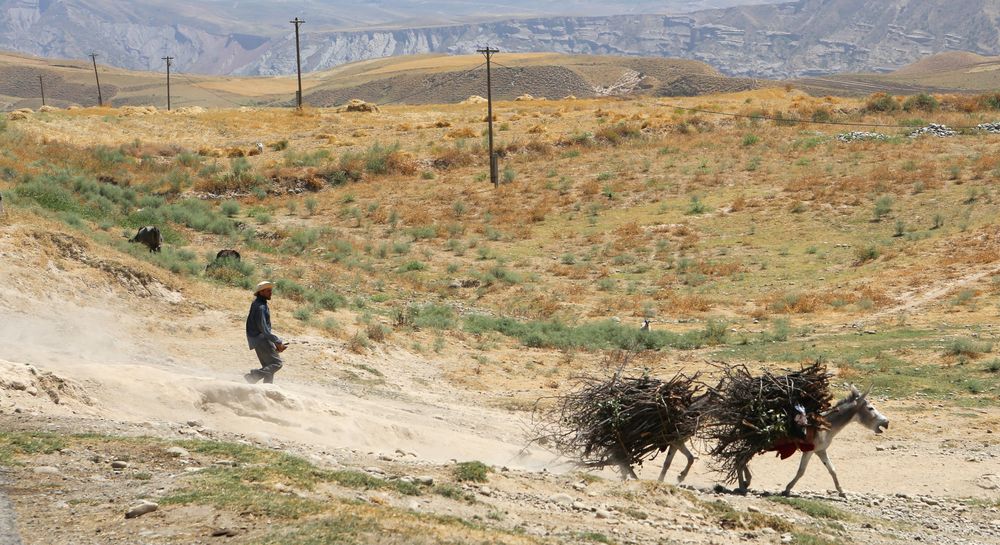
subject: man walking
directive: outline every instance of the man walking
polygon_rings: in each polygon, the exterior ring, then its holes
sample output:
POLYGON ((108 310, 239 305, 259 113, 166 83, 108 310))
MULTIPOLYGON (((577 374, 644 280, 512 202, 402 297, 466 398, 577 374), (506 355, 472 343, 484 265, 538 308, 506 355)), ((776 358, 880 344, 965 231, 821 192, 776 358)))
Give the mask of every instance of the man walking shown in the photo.
POLYGON ((251 305, 246 324, 246 331, 249 348, 255 350, 261 365, 261 369, 254 369, 243 376, 248 383, 254 384, 263 379, 264 383, 273 383, 274 373, 281 369, 283 361, 278 354, 286 349, 287 345, 272 332, 268 302, 271 298, 274 283, 265 280, 256 285, 254 293, 255 299, 251 305))

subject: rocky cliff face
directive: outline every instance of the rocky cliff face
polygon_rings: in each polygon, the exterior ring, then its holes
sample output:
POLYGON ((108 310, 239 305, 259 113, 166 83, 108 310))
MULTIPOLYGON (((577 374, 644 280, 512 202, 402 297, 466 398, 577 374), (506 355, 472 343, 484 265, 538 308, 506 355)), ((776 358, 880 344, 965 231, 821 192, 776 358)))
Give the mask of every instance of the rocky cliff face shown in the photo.
MULTIPOLYGON (((304 68, 309 71, 325 69, 348 62, 397 55, 425 53, 471 53, 486 43, 508 52, 551 51, 566 53, 680 57, 705 61, 727 74, 754 77, 798 77, 849 71, 876 71, 893 69, 928 55, 950 50, 965 50, 987 55, 1000 55, 999 6, 996 0, 801 0, 791 3, 748 6, 695 12, 688 15, 624 15, 600 17, 547 17, 483 23, 342 32, 315 32, 304 26, 303 43, 304 68)), ((293 74, 295 67, 294 35, 290 32, 265 29, 258 33, 220 34, 217 13, 212 26, 199 24, 197 16, 182 17, 170 23, 129 13, 119 21, 80 2, 65 0, 0 0, 0 47, 44 56, 83 57, 92 50, 104 53, 100 61, 131 68, 162 69, 161 57, 170 52, 179 70, 248 75, 293 74)))

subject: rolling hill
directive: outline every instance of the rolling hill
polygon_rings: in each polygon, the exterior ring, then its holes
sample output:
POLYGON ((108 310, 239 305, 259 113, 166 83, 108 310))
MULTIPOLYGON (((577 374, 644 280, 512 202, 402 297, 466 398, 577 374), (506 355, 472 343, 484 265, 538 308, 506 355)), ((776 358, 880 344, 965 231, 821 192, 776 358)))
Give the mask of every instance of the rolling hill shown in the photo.
MULTIPOLYGON (((745 90, 762 85, 759 81, 726 77, 710 67, 697 61, 654 58, 591 57, 550 54, 499 55, 494 74, 494 93, 499 100, 510 100, 525 94, 546 98, 644 95, 694 95, 712 92, 745 90)), ((306 75, 303 81, 306 103, 316 106, 334 106, 355 98, 377 103, 455 103, 474 95, 486 95, 482 56, 421 55, 360 62, 306 75)), ((79 61, 52 61, 13 54, 0 54, 0 109, 35 108, 41 105, 38 77, 42 75, 49 105, 96 105, 98 98, 92 65, 79 61)), ((172 77, 172 106, 230 107, 244 105, 291 105, 297 84, 294 77, 217 77, 174 73, 172 77)), ((164 73, 138 72, 99 66, 103 98, 110 104, 166 106, 166 78, 164 73)))

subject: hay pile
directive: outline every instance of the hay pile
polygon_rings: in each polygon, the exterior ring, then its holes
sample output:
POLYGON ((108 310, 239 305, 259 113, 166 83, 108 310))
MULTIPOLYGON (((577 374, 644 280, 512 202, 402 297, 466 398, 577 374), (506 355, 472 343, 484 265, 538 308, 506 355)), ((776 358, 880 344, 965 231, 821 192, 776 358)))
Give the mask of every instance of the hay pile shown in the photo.
POLYGON ((584 467, 601 468, 621 462, 636 466, 664 450, 672 443, 692 437, 698 428, 699 413, 691 408, 696 396, 702 387, 696 374, 690 377, 679 373, 666 382, 646 376, 636 377, 624 377, 620 368, 610 380, 586 377, 577 378, 577 384, 569 393, 556 397, 552 408, 536 413, 536 441, 551 444, 561 453, 584 467))
POLYGON ((143 116, 156 114, 158 110, 155 106, 124 106, 119 109, 122 116, 143 116))
POLYGON ((820 413, 828 409, 832 398, 829 388, 829 374, 824 364, 817 363, 796 372, 777 376, 766 370, 761 376, 753 376, 745 366, 724 367, 724 377, 717 388, 717 396, 710 407, 707 428, 703 435, 713 445, 710 454, 716 462, 716 469, 725 475, 728 483, 736 481, 738 468, 745 468, 754 455, 774 448, 779 443, 798 439, 804 427, 796 423, 796 417, 804 412, 807 426, 823 427, 827 424, 820 413))
POLYGON ((21 120, 25 120, 29 119, 34 112, 28 108, 22 108, 8 113, 7 119, 11 121, 21 120))
POLYGON ((380 113, 380 108, 375 104, 369 103, 359 99, 351 99, 340 111, 353 112, 380 113))

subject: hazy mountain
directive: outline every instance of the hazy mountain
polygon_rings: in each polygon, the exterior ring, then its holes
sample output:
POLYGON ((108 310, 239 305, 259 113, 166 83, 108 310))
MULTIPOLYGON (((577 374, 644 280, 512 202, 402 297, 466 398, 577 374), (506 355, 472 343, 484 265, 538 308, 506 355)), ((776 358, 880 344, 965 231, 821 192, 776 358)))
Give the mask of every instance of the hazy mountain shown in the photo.
MULTIPOLYGON (((131 69, 158 70, 163 68, 162 56, 174 56, 177 70, 219 74, 289 72, 287 64, 271 64, 267 59, 283 56, 271 50, 286 47, 292 28, 288 21, 297 16, 307 21, 301 30, 307 37, 319 32, 366 29, 374 27, 398 29, 459 24, 512 18, 585 14, 593 16, 634 13, 676 13, 705 8, 765 2, 774 0, 508 0, 498 3, 475 0, 363 0, 359 1, 339 0, 147 0, 126 2, 107 0, 0 0, 0 49, 56 58, 84 58, 93 51, 100 53, 100 62, 131 69)), ((382 54, 378 49, 340 54, 321 54, 310 70, 382 54)), ((431 37, 427 45, 400 46, 400 51, 429 52, 438 41, 431 37)))
POLYGON ((293 73, 295 66, 294 34, 288 20, 296 15, 306 20, 302 35, 304 69, 311 71, 359 60, 415 53, 469 53, 487 43, 509 52, 549 51, 565 53, 684 57, 708 62, 728 74, 758 77, 792 77, 847 71, 887 70, 942 51, 966 50, 985 55, 1000 54, 997 24, 1000 0, 800 0, 791 3, 728 7, 740 0, 681 0, 670 2, 607 0, 508 0, 502 4, 473 1, 429 0, 422 2, 395 0, 374 2, 253 0, 112 2, 107 0, 0 0, 0 48, 51 57, 81 58, 93 50, 101 53, 101 62, 134 69, 162 69, 164 54, 174 56, 177 70, 221 74, 273 75, 293 73), (726 7, 682 14, 678 12, 714 6, 726 7))

